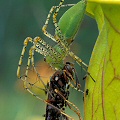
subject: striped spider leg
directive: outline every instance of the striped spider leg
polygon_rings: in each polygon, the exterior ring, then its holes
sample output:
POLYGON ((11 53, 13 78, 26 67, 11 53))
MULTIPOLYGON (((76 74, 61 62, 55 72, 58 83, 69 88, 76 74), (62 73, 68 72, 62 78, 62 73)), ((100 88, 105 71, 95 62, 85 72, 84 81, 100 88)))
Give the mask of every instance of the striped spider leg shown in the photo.
MULTIPOLYGON (((46 56, 51 56, 51 57, 55 62, 56 57, 53 56, 53 52, 55 56, 56 55, 57 55, 59 54, 55 51, 54 50, 50 45, 46 44, 46 42, 39 37, 35 37, 34 40, 32 38, 28 37, 24 40, 24 44, 21 54, 18 67, 17 72, 17 77, 21 79, 22 77, 23 79, 23 76, 21 74, 21 67, 23 60, 24 55, 26 51, 26 49, 28 45, 28 43, 32 43, 33 44, 29 51, 29 55, 26 69, 25 73, 24 78, 24 81, 27 81, 28 74, 28 70, 29 70, 31 63, 34 69, 35 70, 36 70, 34 64, 34 53, 35 51, 45 56, 48 55, 46 56), (39 44, 40 43, 42 44, 39 44)), ((42 83, 44 86, 45 87, 44 83, 42 83)), ((41 80, 40 78, 41 82, 44 82, 41 80)))

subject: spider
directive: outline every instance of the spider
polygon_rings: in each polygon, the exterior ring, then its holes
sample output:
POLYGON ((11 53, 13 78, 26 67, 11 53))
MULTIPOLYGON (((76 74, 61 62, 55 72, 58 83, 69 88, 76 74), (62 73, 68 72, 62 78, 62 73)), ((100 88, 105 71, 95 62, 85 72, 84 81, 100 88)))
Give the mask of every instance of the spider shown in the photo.
MULTIPOLYGON (((39 37, 35 37, 33 40, 31 37, 27 37, 24 41, 24 45, 21 54, 17 71, 17 74, 18 78, 21 78, 20 71, 24 55, 29 42, 33 44, 29 51, 29 55, 26 69, 25 76, 25 80, 27 79, 28 71, 31 63, 34 68, 34 52, 36 52, 43 55, 45 58, 44 60, 53 68, 56 70, 61 69, 63 68, 64 64, 64 60, 68 55, 72 57, 86 72, 93 80, 95 83, 95 81, 92 77, 89 72, 88 73, 85 67, 88 67, 82 60, 71 51, 70 50, 70 44, 72 43, 75 36, 77 32, 81 22, 82 21, 86 6, 86 1, 84 0, 81 1, 76 4, 69 4, 63 5, 64 0, 61 0, 58 6, 53 6, 49 12, 49 13, 46 20, 45 24, 42 29, 44 34, 49 38, 57 43, 54 47, 52 47, 48 44, 42 39, 39 37), (56 18, 61 7, 65 7, 68 6, 72 6, 65 14, 70 17, 71 15, 71 13, 69 16, 69 10, 70 12, 70 13, 75 9, 78 11, 82 9, 82 12, 75 13, 72 19, 74 18, 75 19, 80 13, 80 18, 76 20, 78 21, 76 22, 74 22, 75 25, 74 26, 70 26, 70 28, 67 26, 65 26, 69 28, 67 28, 67 32, 71 27, 75 29, 75 32, 71 32, 73 33, 70 35, 65 35, 66 31, 62 32, 63 27, 62 24, 63 19, 65 19, 64 16, 66 15, 63 15, 59 21, 59 23, 57 23, 57 19, 56 18), (55 27, 55 34, 54 36, 50 34, 47 30, 48 23, 52 13, 53 13, 53 23, 55 27)), ((70 25, 73 24, 73 21, 71 22, 67 21, 67 23, 69 22, 70 25)), ((69 34, 70 32, 66 33, 69 34)))
MULTIPOLYGON (((34 64, 34 52, 36 52, 44 56, 45 58, 44 60, 54 69, 57 71, 63 69, 65 64, 64 65, 64 60, 68 55, 72 57, 87 73, 90 77, 91 76, 87 71, 85 67, 88 67, 82 60, 71 51, 70 50, 70 44, 72 43, 75 36, 77 32, 81 22, 83 18, 84 12, 81 13, 81 18, 78 19, 78 22, 74 22, 76 23, 75 30, 75 32, 71 32, 73 33, 68 37, 65 33, 65 30, 63 33, 62 24, 62 20, 63 20, 65 15, 63 15, 59 21, 58 23, 56 18, 61 7, 72 6, 65 14, 69 15, 68 13, 74 9, 77 9, 79 12, 78 8, 80 8, 80 10, 82 6, 83 11, 85 11, 86 3, 86 1, 84 0, 81 1, 76 4, 69 4, 63 5, 64 0, 61 0, 58 6, 53 6, 50 11, 47 17, 45 24, 42 29, 44 34, 49 38, 55 42, 58 43, 53 47, 48 44, 42 39, 39 37, 35 37, 33 40, 31 37, 27 37, 24 41, 24 45, 21 54, 17 71, 17 75, 22 81, 23 79, 25 89, 29 92, 34 96, 48 105, 49 105, 65 116, 72 119, 72 118, 65 113, 60 109, 55 106, 51 103, 50 103, 46 100, 42 99, 29 88, 34 86, 34 87, 40 90, 42 90, 49 94, 51 94, 50 90, 47 87, 47 86, 41 78, 41 77, 37 71, 34 64), (32 65, 37 75, 37 76, 42 83, 45 89, 42 89, 35 85, 38 81, 34 84, 33 84, 28 81, 28 74, 30 67, 30 65, 32 65), (28 46, 28 43, 32 43, 33 44, 29 51, 29 55, 26 69, 24 78, 22 77, 20 73, 24 55, 26 51, 26 47, 28 46), (55 27, 55 35, 51 35, 47 30, 48 24, 51 16, 53 12, 53 23, 55 27)), ((77 108, 74 104, 69 102, 66 97, 65 100, 63 95, 62 97, 61 91, 57 89, 56 89, 55 93, 59 95, 63 99, 67 102, 68 106, 70 106, 72 105, 76 110, 77 108)), ((76 80, 75 84, 76 84, 77 87, 79 85, 76 80)), ((69 29, 71 28, 67 29, 70 34, 69 29)), ((75 19, 75 16, 72 17, 75 19)), ((72 23, 69 24, 73 24, 73 20, 72 23)), ((76 14, 77 16, 79 15, 77 14, 76 14)), ((69 85, 72 86, 72 85, 73 84, 69 85)), ((70 108, 73 109, 72 107, 70 108)), ((76 113, 78 114, 77 111, 76 113)), ((75 111, 74 109, 73 111, 75 111)), ((79 114, 78 116, 80 116, 79 114)))

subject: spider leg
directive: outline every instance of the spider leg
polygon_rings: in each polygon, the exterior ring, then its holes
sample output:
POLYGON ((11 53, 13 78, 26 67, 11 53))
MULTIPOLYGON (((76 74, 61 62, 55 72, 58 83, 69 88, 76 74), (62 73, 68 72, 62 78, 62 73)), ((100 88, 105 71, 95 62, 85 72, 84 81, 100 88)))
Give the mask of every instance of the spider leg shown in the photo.
MULTIPOLYGON (((53 47, 48 44, 42 39, 39 37, 35 37, 34 40, 34 42, 36 46, 36 48, 41 48, 37 46, 39 46, 39 43, 43 45, 47 50, 48 48, 48 52, 50 52, 44 55, 44 56, 49 55, 53 57, 54 56, 55 56, 54 59, 59 58, 60 58, 61 54, 58 52, 56 52, 56 51, 53 47)), ((43 49, 43 51, 44 51, 44 50, 43 49)))
POLYGON ((55 69, 59 69, 53 65, 58 64, 59 65, 63 59, 61 57, 61 53, 57 51, 56 50, 56 49, 52 47, 48 44, 42 39, 39 37, 35 37, 34 40, 34 47, 36 52, 41 54, 45 57, 48 58, 46 62, 53 68, 55 69))
POLYGON ((19 61, 19 62, 17 70, 17 77, 20 78, 21 78, 20 71, 21 71, 21 67, 23 60, 24 55, 26 51, 26 47, 27 47, 29 42, 33 43, 33 42, 32 38, 28 37, 24 40, 24 44, 21 54, 19 61))
POLYGON ((80 113, 80 111, 77 106, 65 98, 58 89, 53 90, 66 101, 69 108, 72 110, 78 115, 79 119, 80 120, 82 120, 80 113))
MULTIPOLYGON (((62 32, 58 30, 60 29, 58 28, 57 30, 57 26, 58 26, 56 18, 61 7, 63 7, 72 6, 76 4, 70 4, 62 5, 64 1, 65 0, 61 0, 58 6, 52 6, 52 8, 50 10, 44 25, 42 29, 43 33, 49 38, 53 40, 55 42, 59 43, 61 40, 58 38, 56 38, 47 31, 48 24, 50 19, 51 15, 54 11, 56 9, 55 13, 53 15, 53 22, 55 27, 55 31, 56 30, 60 33, 62 32), (55 21, 56 21, 56 22, 55 23, 55 21)), ((65 42, 67 43, 66 40, 65 42)))

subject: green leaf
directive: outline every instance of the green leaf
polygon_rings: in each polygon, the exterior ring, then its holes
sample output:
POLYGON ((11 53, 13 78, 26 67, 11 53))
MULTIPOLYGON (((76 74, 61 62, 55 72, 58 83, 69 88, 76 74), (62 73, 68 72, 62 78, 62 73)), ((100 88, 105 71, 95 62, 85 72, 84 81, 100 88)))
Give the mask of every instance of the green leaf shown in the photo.
POLYGON ((86 93, 84 96, 84 119, 87 120, 104 120, 102 119, 109 120, 116 120, 120 119, 120 66, 120 16, 120 0, 88 0, 87 9, 87 13, 91 16, 96 20, 98 26, 99 34, 93 50, 88 70, 91 75, 96 81, 97 82, 93 82, 90 77, 87 78, 86 83, 86 88, 84 89, 88 89, 88 96, 86 93))

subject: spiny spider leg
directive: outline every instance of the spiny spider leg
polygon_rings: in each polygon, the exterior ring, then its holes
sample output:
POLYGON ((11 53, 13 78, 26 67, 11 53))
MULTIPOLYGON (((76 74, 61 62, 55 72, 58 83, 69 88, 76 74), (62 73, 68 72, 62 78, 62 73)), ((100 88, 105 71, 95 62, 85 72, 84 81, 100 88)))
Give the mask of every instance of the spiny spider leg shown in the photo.
MULTIPOLYGON (((54 59, 53 61, 55 61, 56 58, 58 57, 59 59, 61 55, 59 52, 56 52, 56 50, 44 41, 43 39, 40 38, 40 37, 36 37, 34 38, 35 47, 36 47, 36 52, 38 52, 39 53, 39 50, 41 48, 41 45, 40 44, 42 44, 48 50, 46 52, 49 54, 47 54, 43 56, 49 55, 48 56, 51 56, 53 60, 54 59), (41 43, 39 44, 39 43, 41 43), (53 56, 53 55, 55 55, 53 56), (49 53, 48 53, 49 52, 49 53), (55 57, 54 57, 55 56, 55 57)), ((44 53, 44 49, 42 51, 44 53)), ((40 54, 41 54, 41 53, 40 54)))
POLYGON ((48 64, 53 68, 56 69, 56 70, 60 68, 54 67, 53 67, 55 63, 56 64, 61 65, 59 64, 63 62, 63 57, 60 57, 64 55, 58 51, 55 51, 57 50, 53 47, 52 47, 48 44, 42 39, 39 37, 35 37, 34 40, 34 45, 35 51, 43 55, 45 56, 43 57, 49 57, 50 59, 49 60, 47 59, 48 64), (41 43, 43 45, 41 48, 41 43), (43 47, 44 45, 44 49, 43 47))
MULTIPOLYGON (((28 72, 30 65, 31 62, 33 67, 34 67, 34 51, 35 51, 45 56, 47 55, 48 57, 50 54, 50 56, 53 60, 57 60, 55 59, 57 58, 52 55, 51 54, 52 51, 53 53, 54 49, 53 50, 51 46, 50 48, 50 46, 46 48, 45 48, 47 45, 45 47, 39 44, 38 43, 41 38, 39 36, 39 40, 38 37, 34 38, 34 42, 31 37, 27 37, 24 41, 24 44, 21 54, 19 61, 17 72, 17 77, 20 78, 21 78, 20 71, 21 73, 21 67, 23 60, 24 55, 26 51, 26 47, 28 46, 28 43, 32 43, 34 45, 30 48, 29 53, 29 55, 26 69, 25 76, 25 81, 27 78, 28 72), (48 48, 50 49, 48 50, 47 48, 48 48)), ((58 54, 57 52, 56 54, 58 54)), ((55 52, 54 53, 55 55, 55 52)))
POLYGON ((27 47, 29 42, 33 43, 33 42, 32 38, 28 37, 24 40, 24 44, 21 54, 19 61, 17 72, 17 77, 20 78, 21 78, 20 71, 23 60, 24 55, 26 51, 26 47, 27 47))

